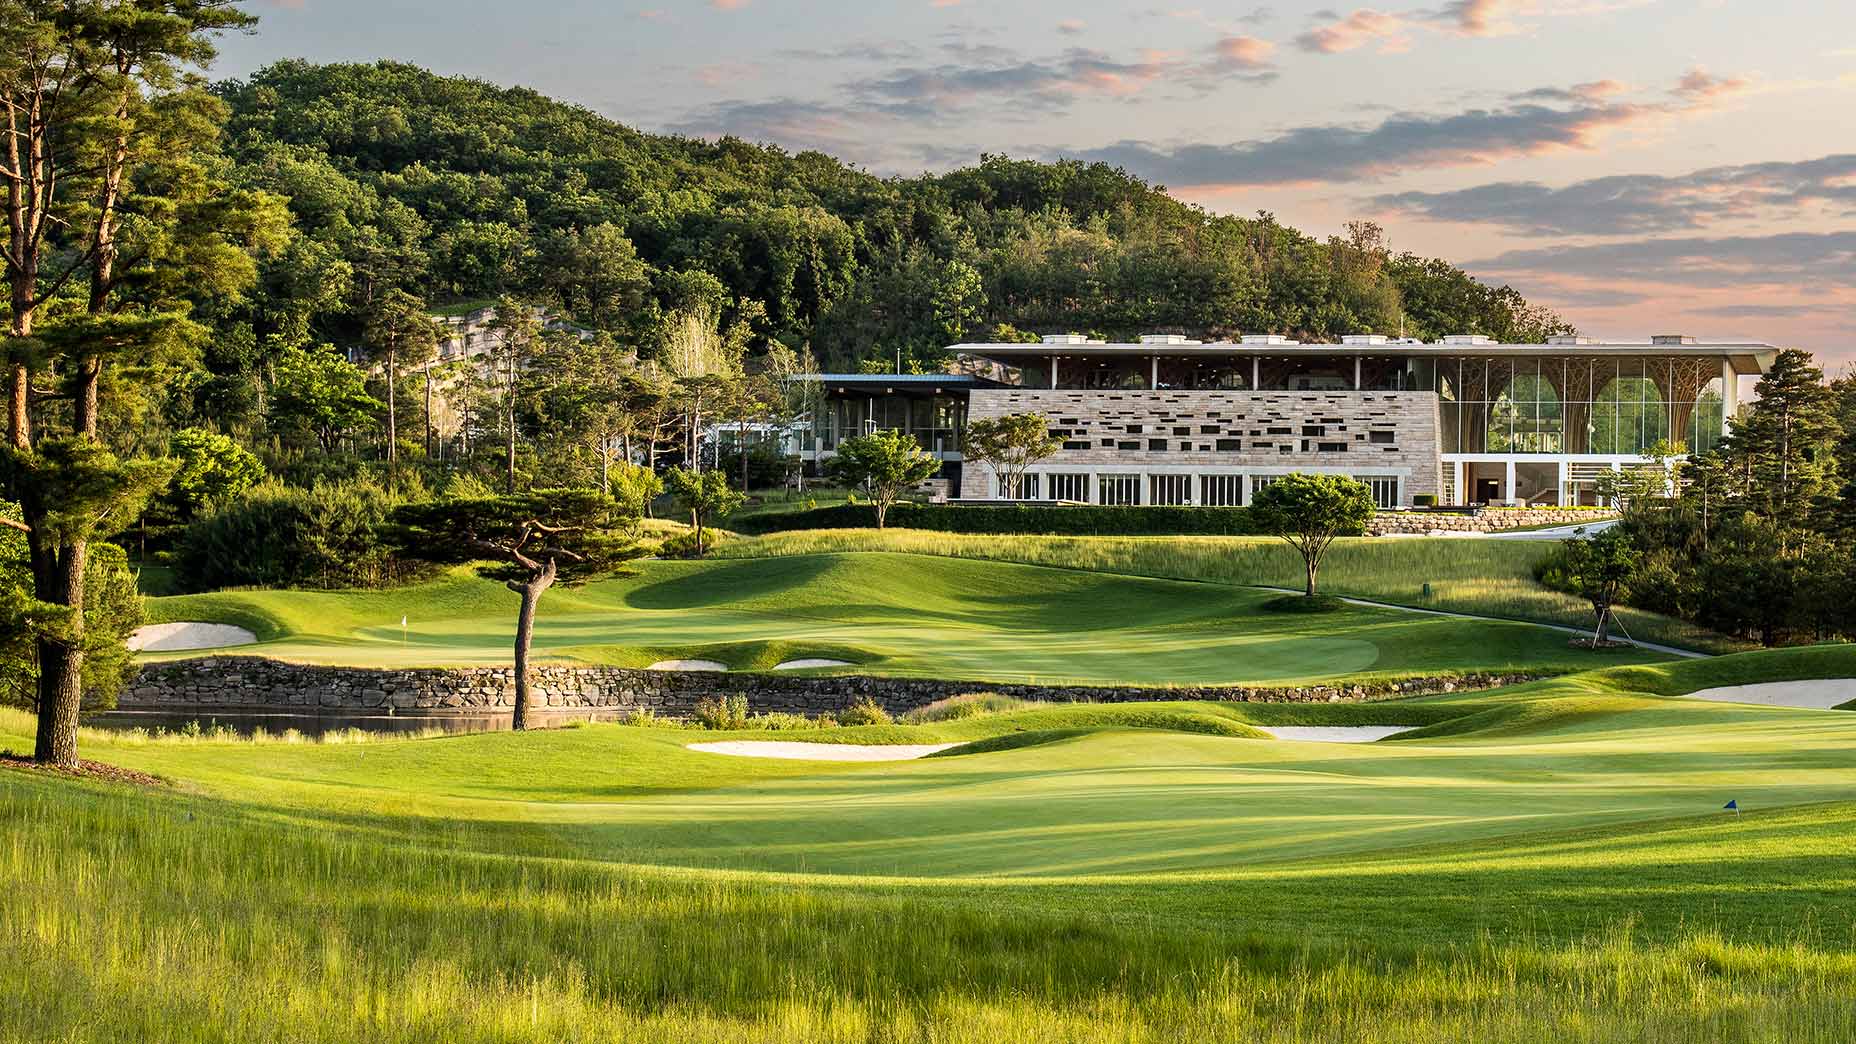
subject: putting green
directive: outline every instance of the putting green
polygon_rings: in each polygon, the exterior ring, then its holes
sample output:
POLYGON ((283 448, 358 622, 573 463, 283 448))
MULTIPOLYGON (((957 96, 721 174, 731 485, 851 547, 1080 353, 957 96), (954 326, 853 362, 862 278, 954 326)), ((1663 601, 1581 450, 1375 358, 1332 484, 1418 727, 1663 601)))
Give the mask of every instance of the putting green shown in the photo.
MULTIPOLYGON (((538 660, 637 666, 678 658, 714 659, 737 669, 765 670, 784 660, 818 656, 850 662, 836 672, 977 680, 1153 685, 1294 682, 1361 674, 1402 675, 1481 669, 1571 670, 1602 664, 1658 661, 1662 656, 1633 650, 1599 656, 1567 649, 1564 634, 1524 624, 1455 620, 1363 608, 1321 616, 1274 614, 1259 607, 1273 595, 1244 588, 1005 563, 872 552, 699 562, 645 562, 630 576, 546 595, 533 639, 538 660)), ((154 618, 240 624, 266 640, 236 651, 292 661, 352 665, 465 665, 509 662, 516 598, 499 585, 456 572, 434 583, 384 592, 232 592, 150 600, 154 618)))

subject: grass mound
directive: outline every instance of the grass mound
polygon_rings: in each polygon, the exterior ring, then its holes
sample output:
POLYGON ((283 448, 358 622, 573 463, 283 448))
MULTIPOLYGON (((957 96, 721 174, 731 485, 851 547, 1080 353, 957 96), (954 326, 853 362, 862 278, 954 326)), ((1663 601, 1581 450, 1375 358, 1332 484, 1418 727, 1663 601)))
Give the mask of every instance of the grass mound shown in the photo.
MULTIPOLYGON (((533 654, 537 663, 587 663, 642 667, 667 659, 713 659, 741 671, 767 670, 788 659, 841 659, 856 665, 837 672, 1005 683, 1165 686, 1320 682, 1350 675, 1395 678, 1483 670, 1571 670, 1589 663, 1556 633, 1520 624, 1495 624, 1371 609, 1308 616, 1263 611, 1267 592, 1222 585, 988 561, 889 553, 641 563, 631 576, 548 593, 537 618, 533 654)), ((149 601, 154 618, 251 624, 266 641, 245 652, 287 661, 382 667, 500 665, 510 662, 517 598, 501 586, 460 571, 426 584, 379 592, 241 591, 149 601)), ((1653 662, 1667 657, 1638 651, 1622 654, 1623 662, 1653 662)))
POLYGON ((881 671, 885 656, 869 649, 853 645, 796 640, 761 640, 701 644, 661 645, 646 647, 606 644, 561 647, 554 653, 559 658, 587 664, 643 669, 658 662, 680 660, 708 660, 723 663, 734 672, 770 672, 779 664, 802 659, 830 659, 844 661, 852 666, 841 668, 820 668, 797 673, 843 673, 867 670, 881 671))
POLYGON ((974 741, 927 755, 930 759, 1021 750, 1069 740, 1092 734, 1096 729, 1041 729, 1009 733, 974 741))
POLYGON ((1270 599, 1262 603, 1260 607, 1267 611, 1280 613, 1303 614, 1333 613, 1347 608, 1347 604, 1338 597, 1317 594, 1312 596, 1304 595, 1287 595, 1270 599))
POLYGON ((906 712, 903 716, 904 721, 911 724, 921 724, 954 721, 1039 708, 1045 705, 1037 701, 1029 701, 999 693, 977 692, 952 696, 906 712))

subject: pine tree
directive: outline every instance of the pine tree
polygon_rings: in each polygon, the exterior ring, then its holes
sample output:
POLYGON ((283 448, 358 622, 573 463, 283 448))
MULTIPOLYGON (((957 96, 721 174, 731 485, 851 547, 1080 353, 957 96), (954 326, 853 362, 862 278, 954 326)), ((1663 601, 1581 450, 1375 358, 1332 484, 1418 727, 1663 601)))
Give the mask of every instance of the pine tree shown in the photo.
POLYGON ((1757 386, 1757 399, 1744 413, 1731 443, 1749 478, 1749 506, 1778 525, 1783 550, 1796 545, 1789 536, 1813 528, 1838 487, 1837 462, 1833 449, 1838 430, 1831 392, 1807 351, 1782 350, 1757 386))

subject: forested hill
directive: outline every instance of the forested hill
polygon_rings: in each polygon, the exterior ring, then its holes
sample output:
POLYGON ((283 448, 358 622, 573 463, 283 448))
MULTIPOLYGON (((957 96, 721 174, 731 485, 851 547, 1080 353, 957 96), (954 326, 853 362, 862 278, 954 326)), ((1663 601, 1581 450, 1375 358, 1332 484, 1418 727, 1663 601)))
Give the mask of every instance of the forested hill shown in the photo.
POLYGON ((530 91, 441 76, 404 64, 319 66, 287 61, 218 88, 232 111, 226 137, 242 183, 288 197, 299 229, 291 248, 266 263, 253 333, 295 340, 351 341, 370 300, 396 285, 438 305, 513 293, 544 301, 647 347, 672 310, 707 306, 728 322, 744 316, 762 339, 808 346, 834 368, 904 354, 918 366, 935 367, 943 344, 1071 330, 1119 337, 1160 330, 1209 337, 1265 331, 1318 339, 1361 331, 1406 331, 1420 337, 1474 331, 1513 341, 1563 329, 1559 319, 1507 288, 1487 288, 1445 262, 1389 253, 1371 226, 1356 226, 1346 239, 1317 240, 1269 219, 1213 216, 1112 167, 987 158, 973 168, 910 180, 882 179, 819 153, 788 154, 775 147, 647 134, 530 91))

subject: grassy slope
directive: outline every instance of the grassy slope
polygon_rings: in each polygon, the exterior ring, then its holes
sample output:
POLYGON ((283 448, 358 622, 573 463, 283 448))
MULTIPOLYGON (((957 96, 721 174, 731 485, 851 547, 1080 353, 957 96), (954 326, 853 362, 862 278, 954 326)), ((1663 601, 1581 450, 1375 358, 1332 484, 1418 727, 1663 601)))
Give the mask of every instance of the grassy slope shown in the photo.
MULTIPOLYGON (((1312 617, 1261 612, 1266 593, 1227 586, 932 556, 895 554, 824 555, 641 564, 632 576, 547 595, 534 644, 541 659, 642 666, 664 658, 710 657, 740 669, 767 669, 788 658, 841 658, 870 673, 977 680, 1157 685, 1308 681, 1348 675, 1404 676, 1472 669, 1570 670, 1602 663, 1655 661, 1661 656, 1630 651, 1594 655, 1567 649, 1564 636, 1523 625, 1495 625, 1365 609, 1312 617)), ((292 660, 355 665, 507 663, 515 597, 499 585, 459 572, 431 584, 380 592, 241 591, 150 600, 150 618, 234 623, 251 627, 266 643, 240 651, 292 660), (404 643, 398 623, 403 616, 411 622, 404 643)))
MULTIPOLYGON (((775 534, 725 545, 720 554, 737 558, 851 551, 888 551, 1057 566, 1145 576, 1301 589, 1304 571, 1299 556, 1280 541, 1270 538, 1216 537, 1071 537, 963 535, 904 530, 835 530, 775 534)), ((1533 580, 1533 566, 1554 546, 1549 542, 1454 539, 1358 539, 1338 540, 1322 567, 1322 585, 1325 592, 1412 606, 1579 627, 1591 626, 1590 606, 1542 586, 1533 580)), ((1739 651, 1747 646, 1679 620, 1633 610, 1619 610, 1626 632, 1641 639, 1712 652, 1739 651)))
MULTIPOLYGON (((1608 670, 1508 690, 1362 707, 1205 705, 1045 708, 911 729, 843 730, 868 739, 949 739, 1071 731, 1045 746, 887 766, 760 761, 688 753, 689 732, 616 727, 328 746, 90 739, 89 755, 165 774, 179 786, 154 793, 0 773, 0 961, 15 971, 0 982, 11 1039, 584 1040, 1166 1040, 1843 1040, 1856 1020, 1856 879, 1846 840, 1856 825, 1856 716, 1670 700, 1667 694, 1755 678, 1851 676, 1856 649, 1837 647, 1608 670), (1245 739, 1247 721, 1466 720, 1507 712, 1484 731, 1356 748, 1245 739), (1717 811, 1729 795, 1749 809, 1738 819, 1717 811)), ((25 742, 23 715, 0 715, 0 746, 25 742)))

